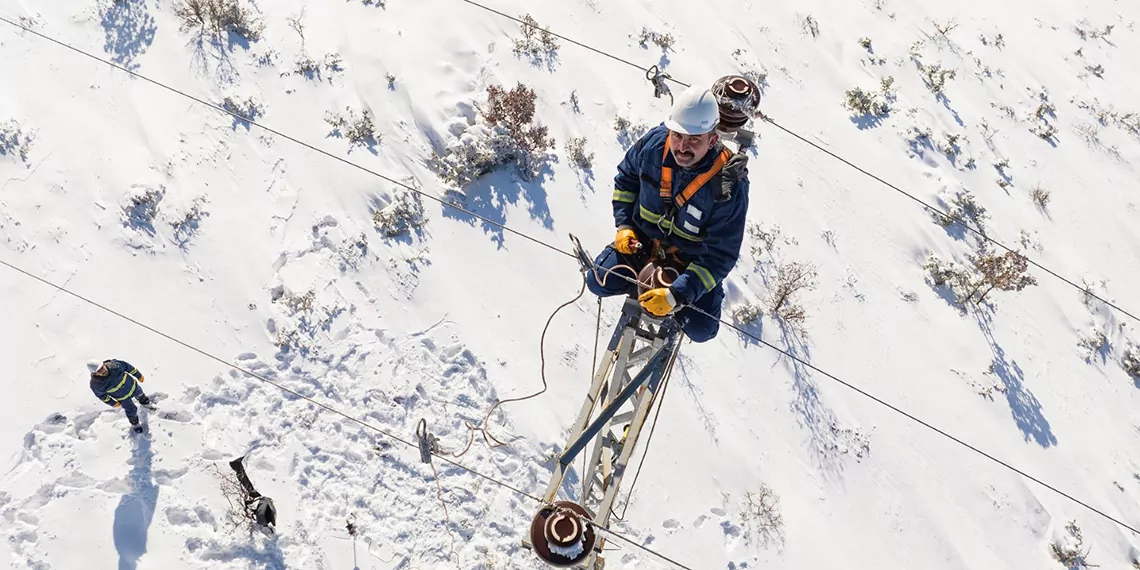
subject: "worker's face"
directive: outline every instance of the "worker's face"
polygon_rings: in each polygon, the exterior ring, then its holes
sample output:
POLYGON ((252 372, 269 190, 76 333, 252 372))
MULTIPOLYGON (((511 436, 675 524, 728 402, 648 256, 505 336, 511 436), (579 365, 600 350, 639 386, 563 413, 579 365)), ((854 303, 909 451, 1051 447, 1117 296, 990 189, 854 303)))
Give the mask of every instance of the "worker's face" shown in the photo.
POLYGON ((716 143, 719 136, 714 132, 697 135, 687 135, 672 131, 669 134, 671 152, 678 165, 685 168, 695 165, 702 159, 716 143))
POLYGON ((106 364, 104 364, 100 366, 100 368, 94 373, 98 376, 102 376, 106 375, 108 371, 107 370, 106 364))

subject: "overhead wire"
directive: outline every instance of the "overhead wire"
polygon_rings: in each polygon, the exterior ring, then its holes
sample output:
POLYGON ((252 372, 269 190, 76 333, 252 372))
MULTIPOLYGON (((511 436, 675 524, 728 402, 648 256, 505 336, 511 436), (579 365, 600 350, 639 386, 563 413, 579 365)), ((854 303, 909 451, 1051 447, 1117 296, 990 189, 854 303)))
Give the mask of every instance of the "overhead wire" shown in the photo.
MULTIPOLYGON (((0 21, 16 27, 65 48, 130 74, 147 82, 219 111, 333 159, 361 170, 433 200, 444 206, 453 208, 494 226, 562 254, 573 257, 572 253, 561 249, 528 235, 399 181, 256 122, 249 118, 162 83, 20 24, 0 15, 0 21)), ((96 302, 44 279, 1 259, 0 264, 68 294, 193 351, 248 375, 328 411, 399 442, 418 449, 418 444, 388 432, 288 388, 248 369, 238 366, 96 302)), ((434 451, 433 456, 467 472, 501 486, 543 505, 543 500, 510 484, 481 473, 434 451)), ((595 528, 652 556, 685 570, 690 568, 623 535, 606 527, 590 521, 595 528)), ((438 476, 436 472, 437 492, 438 488, 438 476)))
MULTIPOLYGON (((824 153, 923 206, 930 211, 959 224, 972 233, 1004 250, 1021 256, 1031 265, 1039 269, 1140 323, 1140 317, 1095 293, 997 240, 970 224, 968 220, 938 208, 848 160, 840 155, 784 126, 771 117, 765 114, 761 119, 798 140, 824 153)), ((657 66, 646 67, 552 31, 548 29, 543 30, 550 35, 645 72, 660 94, 659 82, 663 79, 684 87, 690 87, 689 83, 679 80, 666 73, 657 72, 657 66)), ((459 0, 468 4, 513 21, 525 27, 532 27, 533 25, 521 19, 494 9, 473 0, 459 0)))
MULTIPOLYGON (((254 371, 235 364, 198 347, 146 324, 76 292, 34 274, 0 258, 0 265, 19 273, 137 326, 232 369, 242 373, 296 397, 355 424, 410 447, 419 449, 419 444, 402 437, 289 388, 254 371)), ((456 461, 434 450, 432 456, 470 474, 500 486, 541 505, 546 504, 542 499, 511 484, 483 473, 456 461)), ((590 521, 597 529, 630 545, 652 556, 669 562, 682 569, 691 570, 687 566, 672 560, 660 553, 648 548, 625 536, 609 528, 590 521)), ((443 495, 438 486, 439 478, 433 463, 432 470, 436 475, 437 493, 443 495)), ((446 503, 444 507, 446 517, 446 503)))
MULTIPOLYGON (((253 120, 119 65, 1 16, 1 21, 60 46, 117 69, 164 89, 221 112, 340 162, 407 189, 447 207, 463 212, 502 230, 569 257, 576 257, 575 254, 485 217, 368 168, 259 123, 253 120)), ((770 343, 730 322, 715 317, 697 307, 689 306, 694 310, 725 325, 743 335, 893 411, 991 461, 1040 485, 1106 519, 1134 532, 1140 533, 1138 529, 988 453, 909 413, 819 368, 795 354, 770 343)), ((1 264, 60 290, 179 344, 268 383, 327 410, 407 445, 418 447, 418 445, 363 422, 235 365, 154 329, 133 319, 34 275, 0 259, 1 264)), ((541 499, 442 456, 436 455, 442 460, 470 473, 510 489, 541 504, 541 499)), ((557 37, 640 69, 647 70, 636 64, 553 33, 557 37)), ((603 527, 598 528, 655 556, 663 556, 603 527)), ((460 0, 519 22, 518 19, 488 8, 471 0, 460 0)), ((1128 315, 1132 315, 1088 291, 1081 290, 1128 315)), ((637 281, 619 273, 613 272, 619 277, 633 283, 637 281)), ((668 79, 684 86, 689 85, 670 77, 668 79)), ((947 218, 957 219, 950 215, 943 213, 947 218)), ((670 560, 675 565, 685 567, 670 560)))

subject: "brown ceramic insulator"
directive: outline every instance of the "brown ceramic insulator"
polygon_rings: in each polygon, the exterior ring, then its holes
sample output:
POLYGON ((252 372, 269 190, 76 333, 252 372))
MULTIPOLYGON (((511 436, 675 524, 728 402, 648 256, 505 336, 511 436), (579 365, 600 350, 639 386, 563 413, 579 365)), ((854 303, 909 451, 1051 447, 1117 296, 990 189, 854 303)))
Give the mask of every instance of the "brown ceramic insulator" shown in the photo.
POLYGON ((586 509, 575 503, 568 501, 558 501, 552 506, 544 507, 537 512, 530 527, 530 539, 534 552, 540 559, 554 567, 568 568, 583 562, 595 547, 596 536, 592 527, 584 522, 593 519, 586 509), (572 558, 552 551, 552 546, 566 548, 577 544, 581 544, 581 551, 572 558))
POLYGON ((642 294, 651 289, 667 287, 679 276, 679 272, 675 269, 670 267, 661 267, 651 262, 646 264, 638 274, 638 295, 642 294))
POLYGON ((759 111, 760 95, 759 87, 751 80, 741 75, 729 75, 720 78, 714 84, 711 90, 717 100, 720 113, 720 123, 719 130, 729 133, 733 133, 745 125, 759 111))

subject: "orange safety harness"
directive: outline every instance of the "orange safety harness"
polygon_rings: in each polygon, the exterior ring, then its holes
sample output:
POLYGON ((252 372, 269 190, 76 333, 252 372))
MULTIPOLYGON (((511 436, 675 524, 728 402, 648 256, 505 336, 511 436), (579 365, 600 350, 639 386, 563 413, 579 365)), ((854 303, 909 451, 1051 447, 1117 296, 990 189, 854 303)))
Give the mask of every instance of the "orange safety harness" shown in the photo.
MULTIPOLYGON (((695 193, 715 176, 726 164, 731 156, 731 151, 726 148, 722 149, 711 168, 707 171, 699 175, 674 199, 673 192, 673 169, 665 165, 665 160, 668 156, 670 149, 670 138, 666 136, 662 159, 662 167, 660 187, 660 196, 668 211, 661 218, 672 218, 672 213, 683 206, 695 193)), ((673 265, 683 269, 683 265, 675 253, 680 250, 674 245, 663 249, 660 240, 654 238, 652 246, 651 257, 660 261, 671 261, 673 265)))
POLYGON ((660 196, 667 206, 675 203, 677 208, 683 207, 686 202, 705 184, 715 176, 725 165, 731 156, 731 152, 726 148, 722 149, 719 155, 711 168, 698 176, 674 199, 672 187, 673 179, 672 169, 664 164, 670 150, 670 140, 668 135, 665 140, 662 161, 662 169, 660 187, 660 196))

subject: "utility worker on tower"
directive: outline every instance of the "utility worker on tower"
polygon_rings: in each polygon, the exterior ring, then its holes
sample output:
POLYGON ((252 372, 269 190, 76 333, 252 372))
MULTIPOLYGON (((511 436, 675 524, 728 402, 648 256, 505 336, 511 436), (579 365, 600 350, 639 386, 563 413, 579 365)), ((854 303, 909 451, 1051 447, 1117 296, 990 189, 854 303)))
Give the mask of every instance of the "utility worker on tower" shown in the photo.
POLYGON ((134 366, 124 361, 112 359, 106 360, 92 359, 87 362, 87 367, 90 372, 90 387, 93 393, 105 403, 112 407, 122 407, 134 431, 140 434, 143 430, 138 417, 138 409, 132 400, 136 398, 141 405, 152 408, 153 404, 148 396, 144 393, 139 385, 146 378, 134 366))
POLYGON ((702 343, 716 337, 724 294, 722 282, 737 262, 743 239, 748 202, 747 155, 742 151, 734 153, 723 145, 716 130, 720 120, 720 110, 715 96, 707 89, 692 86, 677 97, 668 119, 642 136, 626 153, 618 168, 612 202, 617 233, 615 241, 604 249, 595 260, 596 269, 587 272, 587 287, 598 296, 638 293, 637 285, 612 273, 635 279, 647 263, 673 268, 679 275, 666 287, 653 287, 637 296, 642 308, 658 317, 672 314, 692 341, 702 343))

